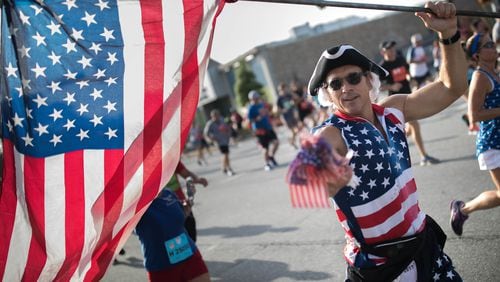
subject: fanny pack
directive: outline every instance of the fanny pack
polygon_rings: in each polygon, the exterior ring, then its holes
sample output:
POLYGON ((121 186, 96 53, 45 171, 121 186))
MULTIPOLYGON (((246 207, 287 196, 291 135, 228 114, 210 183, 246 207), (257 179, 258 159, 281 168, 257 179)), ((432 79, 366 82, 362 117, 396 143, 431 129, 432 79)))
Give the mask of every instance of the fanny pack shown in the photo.
POLYGON ((446 235, 435 221, 430 217, 426 215, 426 225, 424 230, 417 235, 387 241, 373 245, 361 244, 360 248, 362 252, 385 258, 387 259, 385 263, 379 266, 359 268, 351 265, 348 266, 348 277, 351 282, 362 282, 360 281, 373 282, 392 281, 398 277, 408 266, 413 261, 417 263, 418 281, 429 281, 429 274, 432 270, 432 266, 428 261, 432 260, 432 251, 437 243, 442 249, 446 240, 446 235))

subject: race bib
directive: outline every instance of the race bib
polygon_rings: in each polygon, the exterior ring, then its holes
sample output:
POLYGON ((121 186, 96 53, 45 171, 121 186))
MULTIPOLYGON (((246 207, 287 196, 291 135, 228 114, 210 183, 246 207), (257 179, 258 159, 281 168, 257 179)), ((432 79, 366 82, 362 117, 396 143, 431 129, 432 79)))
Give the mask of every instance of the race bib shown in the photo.
POLYGON ((169 260, 172 265, 176 263, 184 260, 192 256, 193 252, 190 245, 186 234, 182 232, 182 234, 172 239, 165 241, 165 245, 169 260))
POLYGON ((406 80, 407 72, 406 68, 403 66, 396 68, 391 71, 391 75, 393 79, 394 82, 400 82, 406 80))
POLYGON ((415 261, 412 261, 408 266, 401 274, 401 275, 396 278, 393 282, 415 281, 417 281, 417 269, 415 261))

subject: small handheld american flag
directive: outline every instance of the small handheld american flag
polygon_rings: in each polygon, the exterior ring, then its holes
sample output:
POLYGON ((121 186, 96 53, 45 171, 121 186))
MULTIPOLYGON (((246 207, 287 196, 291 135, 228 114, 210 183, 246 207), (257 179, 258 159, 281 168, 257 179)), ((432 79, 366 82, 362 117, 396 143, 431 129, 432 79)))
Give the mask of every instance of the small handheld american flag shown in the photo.
POLYGON ((318 135, 313 135, 305 132, 301 136, 301 148, 297 155, 290 165, 287 173, 286 180, 289 186, 292 204, 296 208, 326 208, 330 207, 327 185, 349 172, 346 166, 349 162, 353 151, 349 151, 347 155, 343 157, 336 153, 324 139, 318 135))

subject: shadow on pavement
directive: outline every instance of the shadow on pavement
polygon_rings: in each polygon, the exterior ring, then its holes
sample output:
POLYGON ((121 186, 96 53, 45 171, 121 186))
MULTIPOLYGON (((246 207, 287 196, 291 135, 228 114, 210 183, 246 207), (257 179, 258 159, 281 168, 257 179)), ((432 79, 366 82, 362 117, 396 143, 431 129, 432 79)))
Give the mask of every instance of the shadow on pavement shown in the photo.
POLYGON ((323 272, 307 271, 292 271, 288 269, 288 265, 285 263, 274 261, 261 260, 243 259, 239 259, 232 263, 213 261, 206 261, 207 266, 209 269, 211 277, 213 281, 237 281, 241 282, 248 281, 273 281, 280 278, 289 278, 289 280, 300 281, 308 281, 325 280, 338 281, 331 276, 331 274, 323 272))
POLYGON ((142 258, 138 258, 131 256, 133 257, 128 257, 125 259, 117 258, 113 263, 113 265, 121 265, 128 266, 136 268, 144 268, 143 261, 143 259, 142 258))
POLYGON ((198 236, 210 236, 219 235, 224 238, 245 237, 256 236, 261 234, 270 232, 277 233, 291 232, 297 230, 297 227, 291 227, 275 228, 270 225, 243 225, 238 227, 215 227, 203 229, 198 229, 198 236))
MULTIPOLYGON (((425 144, 429 143, 440 142, 449 140, 454 139, 460 137, 457 135, 452 135, 454 136, 450 136, 438 138, 429 138, 424 141, 425 144)), ((409 141, 413 144, 414 142, 412 138, 409 139, 412 141, 409 141)))
POLYGON ((454 158, 447 159, 441 160, 441 163, 452 162, 458 161, 475 160, 477 159, 475 155, 473 154, 470 155, 462 156, 454 158))
MULTIPOLYGON (((477 159, 475 155, 473 154, 469 155, 461 156, 454 158, 444 159, 440 159, 440 162, 437 164, 433 164, 435 165, 439 165, 444 163, 460 161, 474 160, 477 159)), ((417 158, 416 162, 412 162, 412 167, 416 167, 420 166, 419 160, 417 158)))
MULTIPOLYGON (((264 171, 264 162, 262 159, 262 166, 251 169, 246 169, 239 172, 241 173, 251 173, 264 171)), ((273 168, 270 172, 275 171, 273 170, 278 170, 282 168, 288 169, 288 165, 289 166, 291 162, 289 161, 285 162, 282 162, 278 163, 278 166, 274 167, 273 168)))

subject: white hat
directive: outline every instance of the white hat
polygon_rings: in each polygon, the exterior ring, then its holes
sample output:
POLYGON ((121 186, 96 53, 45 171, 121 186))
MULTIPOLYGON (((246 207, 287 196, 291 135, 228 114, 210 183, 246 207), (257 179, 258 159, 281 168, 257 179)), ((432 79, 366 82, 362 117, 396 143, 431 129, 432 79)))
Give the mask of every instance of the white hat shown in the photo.
POLYGON ((419 33, 415 33, 417 34, 413 34, 411 37, 411 42, 414 43, 418 41, 421 41, 423 39, 421 34, 419 33))
POLYGON ((260 96, 259 92, 255 90, 251 90, 248 94, 248 99, 256 99, 260 97, 260 96))

